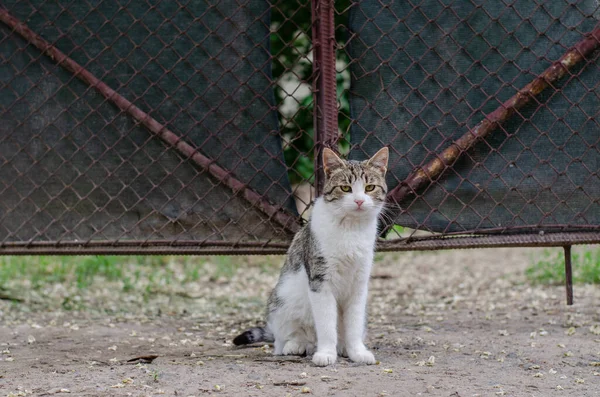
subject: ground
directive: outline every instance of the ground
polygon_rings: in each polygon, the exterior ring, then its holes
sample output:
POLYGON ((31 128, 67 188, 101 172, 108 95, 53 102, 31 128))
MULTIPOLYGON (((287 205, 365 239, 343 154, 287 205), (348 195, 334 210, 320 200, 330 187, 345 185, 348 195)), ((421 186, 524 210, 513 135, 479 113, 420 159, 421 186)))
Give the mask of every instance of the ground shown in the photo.
POLYGON ((276 281, 276 269, 283 257, 230 257, 241 264, 217 274, 210 263, 192 277, 188 277, 196 259, 187 259, 185 268, 173 263, 162 264, 172 272, 154 270, 152 283, 134 267, 126 267, 125 281, 95 281, 88 285, 59 282, 28 289, 27 281, 14 282, 11 298, 0 301, 0 395, 13 395, 142 396, 166 395, 189 396, 216 395, 239 396, 461 396, 600 396, 600 288, 590 285, 576 285, 574 306, 566 306, 563 286, 531 286, 523 272, 542 251, 533 249, 491 249, 413 253, 380 254, 374 270, 370 293, 368 343, 380 363, 372 366, 356 365, 344 358, 330 368, 316 368, 306 357, 273 357, 269 345, 235 349, 230 342, 238 332, 261 321, 266 294, 276 281), (151 363, 126 362, 132 358, 157 355, 151 363))

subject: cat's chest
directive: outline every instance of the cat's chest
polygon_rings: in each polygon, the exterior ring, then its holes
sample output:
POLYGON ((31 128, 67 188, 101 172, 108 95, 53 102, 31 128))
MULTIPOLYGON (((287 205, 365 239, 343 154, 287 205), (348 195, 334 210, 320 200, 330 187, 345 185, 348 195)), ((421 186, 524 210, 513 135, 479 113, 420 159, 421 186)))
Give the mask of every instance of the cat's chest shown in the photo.
POLYGON ((374 241, 358 233, 339 233, 335 234, 330 234, 323 237, 320 245, 325 258, 330 262, 337 265, 342 268, 347 267, 359 266, 372 258, 374 246, 374 241))

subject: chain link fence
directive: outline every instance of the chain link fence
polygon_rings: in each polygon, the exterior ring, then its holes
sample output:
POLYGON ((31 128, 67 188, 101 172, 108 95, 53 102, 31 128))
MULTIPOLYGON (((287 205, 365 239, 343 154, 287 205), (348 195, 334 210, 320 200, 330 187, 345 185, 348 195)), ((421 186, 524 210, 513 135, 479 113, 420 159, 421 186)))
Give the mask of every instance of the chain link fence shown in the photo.
POLYGON ((528 245, 564 245, 600 242, 599 126, 596 117, 600 109, 598 59, 600 9, 595 1, 388 1, 324 1, 206 0, 191 2, 163 1, 35 1, 9 0, 0 6, 0 253, 282 253, 303 222, 323 181, 319 165, 322 148, 329 145, 353 159, 363 159, 385 145, 391 148, 389 204, 381 224, 380 249, 393 250, 528 245))

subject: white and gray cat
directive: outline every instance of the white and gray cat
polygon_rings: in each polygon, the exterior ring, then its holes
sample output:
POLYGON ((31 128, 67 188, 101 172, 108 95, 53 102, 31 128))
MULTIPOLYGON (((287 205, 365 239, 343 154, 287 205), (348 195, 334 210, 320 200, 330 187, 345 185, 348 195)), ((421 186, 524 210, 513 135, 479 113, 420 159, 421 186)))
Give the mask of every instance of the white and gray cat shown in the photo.
POLYGON ((316 199, 309 221, 296 235, 292 242, 278 282, 268 299, 266 327, 251 328, 235 338, 234 345, 240 345, 261 342, 274 342, 274 355, 313 355, 312 362, 319 366, 334 364, 338 355, 346 356, 355 362, 372 364, 376 362, 374 356, 364 345, 368 283, 373 260, 377 231, 377 220, 384 206, 387 189, 385 178, 388 161, 388 148, 383 148, 368 160, 360 162, 342 160, 331 150, 325 149, 323 155, 324 168, 326 179, 322 196, 316 199))

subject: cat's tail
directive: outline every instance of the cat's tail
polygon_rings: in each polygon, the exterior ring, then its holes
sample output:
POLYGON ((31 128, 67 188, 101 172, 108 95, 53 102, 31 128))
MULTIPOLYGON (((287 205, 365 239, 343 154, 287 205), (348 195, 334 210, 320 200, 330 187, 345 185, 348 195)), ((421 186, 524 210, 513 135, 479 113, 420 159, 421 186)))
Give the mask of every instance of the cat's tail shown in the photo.
POLYGON ((254 327, 247 330, 232 340, 235 345, 243 345, 256 343, 261 342, 274 342, 274 337, 271 331, 266 327, 254 327))

